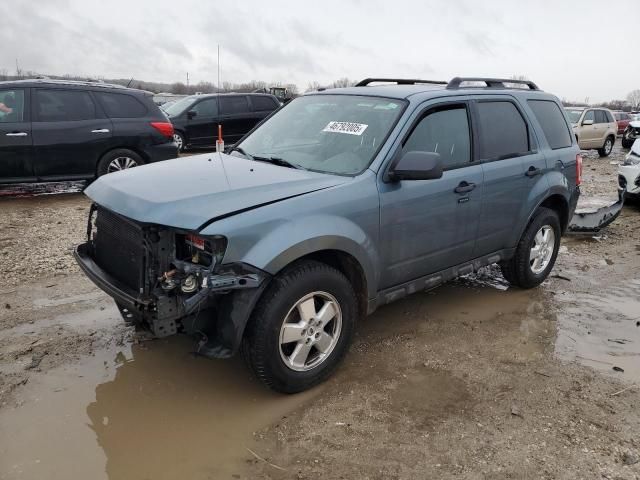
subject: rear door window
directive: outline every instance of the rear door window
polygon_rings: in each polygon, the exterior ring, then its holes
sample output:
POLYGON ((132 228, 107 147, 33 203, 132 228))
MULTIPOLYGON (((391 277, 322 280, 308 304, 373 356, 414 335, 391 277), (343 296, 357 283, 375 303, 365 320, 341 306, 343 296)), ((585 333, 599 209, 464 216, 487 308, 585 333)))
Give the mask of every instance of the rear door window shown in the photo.
POLYGON ((35 89, 35 103, 36 121, 47 122, 73 121, 88 120, 97 118, 96 107, 88 91, 79 90, 43 89, 35 89))
POLYGON ((464 166, 471 162, 471 153, 470 130, 466 105, 450 105, 432 110, 416 125, 403 147, 404 152, 415 151, 422 151, 439 153, 445 170, 464 166))
POLYGON ((595 123, 600 124, 604 123, 608 123, 607 115, 606 115, 605 111, 601 110, 596 110, 595 113, 595 123))
POLYGON ((560 108, 555 102, 546 100, 528 100, 528 104, 533 112, 541 127, 551 149, 557 149, 571 146, 572 142, 569 129, 564 117, 560 108))
POLYGON ((220 102, 220 110, 223 115, 228 115, 248 113, 250 111, 247 99, 245 96, 221 96, 219 100, 220 102))
POLYGON ((197 117, 204 118, 215 117, 218 113, 218 100, 215 98, 209 98, 211 99, 206 99, 199 102, 195 105, 189 110, 196 112, 197 117))
POLYGON ((495 160, 515 157, 527 154, 530 150, 528 128, 524 119, 515 105, 509 101, 482 101, 477 103, 477 109, 479 124, 479 146, 480 160, 495 160))
POLYGON ((24 122, 24 104, 25 106, 24 98, 25 94, 23 89, 8 89, 6 90, 0 90, 0 123, 20 122, 24 122))
MULTIPOLYGON (((613 123, 615 121, 613 117, 612 116, 611 112, 605 111, 606 118, 608 123, 613 123)), ((624 119, 625 119, 624 115, 623 118, 624 119)))
POLYGON ((146 116, 148 112, 146 106, 133 96, 132 95, 107 92, 94 92, 94 94, 98 99, 104 109, 105 113, 111 118, 138 118, 146 116))
POLYGON ((275 102, 272 98, 268 97, 258 96, 251 96, 251 100, 254 111, 271 111, 277 108, 277 106, 275 102))

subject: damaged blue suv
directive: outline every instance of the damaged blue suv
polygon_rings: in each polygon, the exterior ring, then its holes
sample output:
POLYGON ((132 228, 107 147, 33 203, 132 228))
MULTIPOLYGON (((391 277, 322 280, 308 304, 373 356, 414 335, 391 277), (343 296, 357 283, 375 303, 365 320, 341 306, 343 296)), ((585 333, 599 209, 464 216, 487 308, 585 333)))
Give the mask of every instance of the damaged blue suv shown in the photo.
POLYGON ((87 242, 78 246, 74 255, 86 275, 115 300, 124 318, 162 337, 182 332, 197 337, 196 351, 207 357, 226 358, 241 350, 256 376, 273 389, 287 393, 302 391, 325 379, 338 365, 349 348, 357 321, 379 306, 498 262, 506 278, 517 287, 531 288, 541 284, 553 267, 562 238, 579 196, 582 158, 558 98, 539 90, 533 82, 482 78, 455 78, 449 82, 396 79, 367 79, 354 87, 314 92, 293 100, 254 129, 226 154, 211 153, 160 163, 103 176, 85 191, 92 200, 87 242))

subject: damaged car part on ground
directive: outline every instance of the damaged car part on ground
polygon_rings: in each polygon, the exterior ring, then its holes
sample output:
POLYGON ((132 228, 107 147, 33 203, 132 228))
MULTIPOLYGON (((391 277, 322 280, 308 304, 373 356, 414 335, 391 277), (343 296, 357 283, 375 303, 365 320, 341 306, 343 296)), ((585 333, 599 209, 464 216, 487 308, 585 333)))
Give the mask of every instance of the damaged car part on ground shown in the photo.
POLYGON ((77 247, 76 258, 87 275, 117 301, 126 319, 146 323, 157 336, 181 331, 200 334, 199 351, 211 357, 228 357, 241 347, 248 364, 259 379, 275 390, 291 393, 309 388, 330 376, 348 350, 357 321, 380 306, 419 291, 498 262, 507 281, 523 288, 534 288, 548 277, 580 195, 581 159, 577 143, 557 98, 540 91, 533 82, 480 78, 456 78, 449 82, 394 79, 367 79, 354 87, 311 93, 291 101, 245 137, 229 154, 213 153, 152 165, 103 177, 85 191, 95 203, 95 231, 91 219, 88 242, 77 247))

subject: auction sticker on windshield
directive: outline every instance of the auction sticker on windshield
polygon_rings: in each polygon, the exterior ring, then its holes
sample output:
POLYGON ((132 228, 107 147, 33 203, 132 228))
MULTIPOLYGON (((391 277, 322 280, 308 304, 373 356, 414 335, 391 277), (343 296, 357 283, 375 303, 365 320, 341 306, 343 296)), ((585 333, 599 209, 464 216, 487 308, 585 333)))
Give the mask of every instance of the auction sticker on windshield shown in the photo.
POLYGON ((334 121, 330 121, 327 125, 323 130, 325 132, 343 133, 348 134, 361 136, 368 126, 369 125, 351 122, 334 121))

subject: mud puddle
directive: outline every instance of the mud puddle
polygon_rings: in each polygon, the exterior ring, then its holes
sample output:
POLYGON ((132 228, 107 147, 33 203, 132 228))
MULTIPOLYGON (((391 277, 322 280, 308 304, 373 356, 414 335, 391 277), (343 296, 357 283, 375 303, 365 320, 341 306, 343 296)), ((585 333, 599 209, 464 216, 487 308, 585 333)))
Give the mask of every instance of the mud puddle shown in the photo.
POLYGON ((565 304, 558 314, 558 337, 556 343, 556 353, 560 358, 581 363, 601 371, 623 377, 632 382, 640 382, 640 279, 635 279, 618 286, 611 286, 594 293, 574 293, 557 297, 565 304))
POLYGON ((213 361, 188 355, 194 343, 185 336, 104 350, 76 364, 57 368, 27 384, 21 396, 22 406, 4 409, 0 414, 0 479, 68 479, 72 478, 101 479, 213 479, 240 478, 246 461, 253 458, 248 450, 253 444, 253 432, 275 422, 316 395, 319 389, 295 396, 284 396, 271 392, 250 377, 239 358, 229 361, 213 361))

